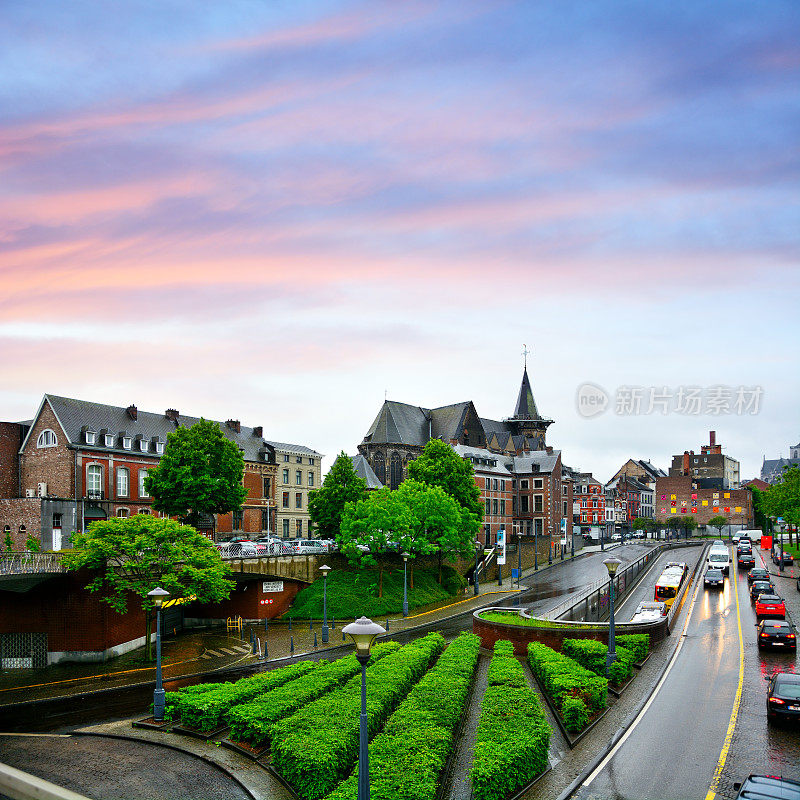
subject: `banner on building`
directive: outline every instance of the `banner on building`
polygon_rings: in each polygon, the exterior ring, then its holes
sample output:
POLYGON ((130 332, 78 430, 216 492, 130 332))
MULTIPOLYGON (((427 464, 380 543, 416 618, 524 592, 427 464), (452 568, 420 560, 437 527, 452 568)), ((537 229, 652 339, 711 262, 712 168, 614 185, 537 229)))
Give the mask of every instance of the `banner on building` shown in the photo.
POLYGON ((501 529, 497 533, 497 542, 498 550, 497 563, 503 566, 506 562, 506 536, 505 531, 501 529))
POLYGON ((264 581, 262 584, 262 591, 265 593, 283 592, 284 588, 284 581, 264 581))

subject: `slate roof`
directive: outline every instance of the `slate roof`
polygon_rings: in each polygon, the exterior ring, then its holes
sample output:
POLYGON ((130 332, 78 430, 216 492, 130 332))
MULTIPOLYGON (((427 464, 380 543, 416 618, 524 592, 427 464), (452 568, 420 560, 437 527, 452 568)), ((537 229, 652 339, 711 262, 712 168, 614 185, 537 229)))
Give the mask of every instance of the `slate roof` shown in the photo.
POLYGON ((431 418, 432 438, 440 438, 445 441, 460 438, 462 427, 462 422, 471 403, 467 401, 433 409, 427 410, 431 418))
POLYGON ((782 473, 785 467, 797 466, 800 467, 800 459, 782 458, 766 460, 762 462, 761 474, 761 478, 765 480, 769 481, 771 477, 779 477, 782 473))
POLYGON ((557 450, 553 450, 551 454, 543 450, 541 451, 532 451, 528 452, 523 456, 518 456, 513 459, 513 471, 518 474, 530 473, 535 471, 541 473, 551 473, 555 468, 561 451, 557 450), (534 471, 534 466, 539 468, 534 471))
POLYGON ((654 479, 660 477, 666 477, 668 474, 661 469, 655 466, 647 460, 637 460, 637 462, 647 473, 651 475, 654 479))
POLYGON ((386 443, 424 446, 428 439, 429 422, 427 412, 420 407, 394 401, 386 400, 364 438, 364 442, 375 443, 386 443))
POLYGON ((365 480, 368 489, 378 489, 383 488, 383 485, 366 459, 363 455, 358 454, 350 457, 353 465, 354 470, 358 476, 365 480))
POLYGON ((276 451, 316 456, 321 456, 323 455, 314 450, 305 446, 296 444, 279 442, 269 440, 265 440, 267 444, 273 447, 276 451))
POLYGON ((453 446, 454 451, 461 457, 473 459, 481 459, 490 463, 473 463, 473 470, 477 472, 494 474, 506 476, 510 476, 513 474, 506 468, 506 459, 502 455, 486 449, 465 445, 458 444, 453 446))
POLYGON ((480 421, 488 438, 490 438, 491 434, 495 432, 500 433, 506 433, 511 431, 510 426, 506 423, 501 421, 484 418, 480 418, 480 421))
MULTIPOLYGON (((148 440, 157 439, 166 443, 167 436, 177 428, 176 424, 163 413, 156 413, 137 410, 137 420, 132 419, 125 408, 47 394, 42 401, 49 403, 71 444, 84 446, 82 432, 86 426, 98 433, 105 431, 115 435, 116 447, 106 448, 99 444, 93 447, 107 451, 132 452, 122 448, 119 434, 124 433, 134 439, 141 438, 148 440)), ((256 436, 252 427, 241 426, 241 432, 237 432, 223 423, 217 422, 224 435, 238 445, 246 461, 264 461, 263 454, 266 449, 264 440, 260 436, 256 436)), ((178 426, 190 426, 197 423, 201 418, 178 415, 178 426)), ((315 452, 306 449, 310 454, 315 452)))
POLYGON ((520 419, 541 419, 533 396, 530 382, 526 368, 525 368, 515 410, 514 417, 520 419))

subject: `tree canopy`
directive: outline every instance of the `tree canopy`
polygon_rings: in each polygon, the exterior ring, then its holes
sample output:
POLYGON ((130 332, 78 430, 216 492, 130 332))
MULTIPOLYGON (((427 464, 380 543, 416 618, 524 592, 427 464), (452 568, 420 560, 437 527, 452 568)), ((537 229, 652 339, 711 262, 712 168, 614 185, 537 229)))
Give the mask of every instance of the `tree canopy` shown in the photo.
POLYGON ((311 519, 318 537, 338 540, 343 513, 347 503, 356 503, 365 499, 367 495, 367 484, 355 471, 350 457, 342 451, 337 457, 319 489, 309 492, 309 510, 311 519))
POLYGON ((793 467, 785 469, 779 481, 772 485, 763 494, 763 509, 767 517, 782 518, 786 523, 795 528, 800 524, 800 468, 793 467))
POLYGON ((145 480, 145 489, 153 498, 153 509, 175 516, 196 524, 202 514, 222 514, 241 509, 247 491, 243 485, 244 462, 242 454, 236 444, 225 437, 218 424, 202 419, 192 427, 180 427, 168 436, 165 451, 157 467, 150 469, 145 480))
POLYGON ((721 533, 722 528, 728 524, 728 518, 722 515, 718 515, 709 519, 708 526, 715 528, 721 533))

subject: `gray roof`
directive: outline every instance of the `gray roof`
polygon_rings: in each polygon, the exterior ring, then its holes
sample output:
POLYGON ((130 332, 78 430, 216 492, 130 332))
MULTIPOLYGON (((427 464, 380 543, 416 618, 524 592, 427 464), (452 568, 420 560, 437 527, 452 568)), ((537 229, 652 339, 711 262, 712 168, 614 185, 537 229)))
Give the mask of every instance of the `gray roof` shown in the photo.
POLYGON ((520 419, 532 419, 536 420, 541 419, 532 392, 532 390, 528 376, 527 369, 525 367, 515 410, 514 417, 520 419))
POLYGON ((638 460, 637 463, 649 474, 654 478, 661 477, 666 477, 667 475, 663 470, 655 466, 647 460, 638 460))
POLYGON ((465 445, 458 444, 453 446, 454 451, 461 457, 473 459, 483 460, 490 463, 473 463, 473 471, 484 473, 489 473, 507 476, 512 474, 506 467, 506 458, 501 454, 486 449, 465 445))
POLYGON ((536 471, 540 473, 551 473, 555 468, 560 454, 560 450, 553 450, 551 454, 544 450, 540 451, 531 451, 522 456, 513 458, 514 472, 518 474, 530 473, 536 471))
POLYGON ((378 489, 383 488, 383 485, 376 475, 369 463, 363 455, 359 454, 350 457, 353 465, 354 470, 358 476, 365 480, 368 489, 378 489))
POLYGON ((761 474, 761 478, 767 481, 769 477, 781 476, 784 468, 794 466, 800 467, 800 459, 782 458, 766 460, 762 462, 761 474))
MULTIPOLYGON (((158 440, 166 442, 167 436, 179 426, 192 426, 201 418, 179 415, 177 425, 163 413, 156 413, 137 410, 136 419, 132 419, 126 408, 46 394, 42 402, 48 402, 71 444, 84 446, 82 433, 87 427, 98 433, 105 431, 116 436, 116 446, 112 448, 98 447, 98 449, 128 452, 121 447, 120 434, 124 433, 134 439, 158 440)), ((239 446, 246 461, 263 461, 263 454, 266 449, 263 437, 256 436, 252 427, 241 426, 241 431, 237 432, 224 423, 217 422, 224 435, 239 446)))
POLYGON ((376 418, 365 436, 364 441, 372 443, 381 443, 404 444, 422 446, 428 441, 428 417, 425 410, 417 406, 386 400, 382 406, 376 418))
POLYGON ((464 418, 471 403, 467 401, 428 410, 432 423, 432 437, 447 441, 460 438, 464 418))
POLYGON ((305 454, 315 456, 321 456, 323 455, 314 450, 305 446, 296 444, 279 442, 269 440, 265 440, 267 444, 273 447, 276 451, 300 454, 305 454))
POLYGON ((480 418, 480 421, 488 438, 490 438, 491 433, 497 432, 498 434, 510 432, 511 428, 507 423, 501 421, 484 418, 480 418))

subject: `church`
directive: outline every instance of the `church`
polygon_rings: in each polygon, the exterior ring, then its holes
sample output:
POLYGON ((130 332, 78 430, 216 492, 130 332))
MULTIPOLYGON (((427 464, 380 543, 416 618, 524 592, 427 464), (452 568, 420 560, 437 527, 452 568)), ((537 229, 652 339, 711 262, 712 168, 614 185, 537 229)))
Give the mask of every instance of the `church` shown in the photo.
POLYGON ((554 422, 540 414, 535 402, 526 364, 513 415, 500 420, 481 417, 471 400, 432 409, 386 400, 358 448, 380 482, 395 490, 408 475, 408 464, 421 453, 426 443, 435 437, 451 445, 458 454, 470 460, 485 508, 483 535, 486 545, 495 544, 498 530, 504 530, 511 536, 543 536, 543 549, 549 546, 548 539, 559 537, 553 543, 558 554, 561 527, 572 517, 572 481, 562 473, 561 454, 546 443, 547 428, 554 422))

